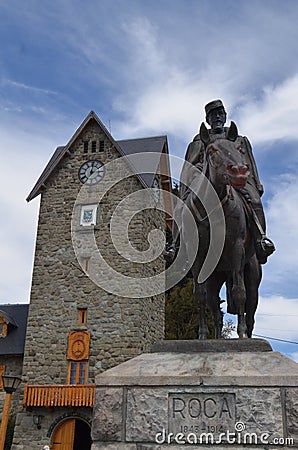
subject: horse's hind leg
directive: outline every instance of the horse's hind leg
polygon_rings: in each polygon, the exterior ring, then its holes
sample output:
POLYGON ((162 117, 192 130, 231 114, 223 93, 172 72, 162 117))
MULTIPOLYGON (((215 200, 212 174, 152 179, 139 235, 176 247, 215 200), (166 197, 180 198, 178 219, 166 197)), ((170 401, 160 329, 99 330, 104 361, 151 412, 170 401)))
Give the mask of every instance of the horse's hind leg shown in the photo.
POLYGON ((215 336, 215 340, 221 338, 221 336, 223 325, 223 314, 220 308, 220 300, 219 293, 220 289, 224 282, 224 277, 221 276, 219 272, 215 273, 208 280, 206 283, 207 291, 207 296, 208 306, 211 311, 213 319, 215 336))
POLYGON ((208 339, 209 333, 209 328, 208 330, 206 311, 207 302, 207 298, 205 284, 198 284, 197 280, 197 276, 194 275, 194 297, 197 305, 198 311, 198 317, 199 321, 198 330, 198 338, 203 340, 208 339))
MULTIPOLYGON (((242 278, 239 282, 239 286, 237 287, 237 291, 236 302, 238 305, 238 317, 237 332, 238 336, 240 339, 248 337, 247 333, 247 329, 245 313, 245 309, 246 293, 245 288, 244 281, 242 278)), ((235 290, 233 293, 234 298, 235 296, 235 290)))
POLYGON ((255 254, 247 264, 245 268, 245 275, 246 297, 246 317, 247 333, 249 338, 253 337, 252 336, 252 332, 254 327, 255 320, 254 318, 258 303, 258 290, 261 279, 262 274, 262 270, 260 265, 257 260, 255 254))
POLYGON ((245 316, 246 291, 245 287, 244 278, 244 252, 243 243, 240 239, 235 243, 234 250, 234 256, 233 261, 234 265, 233 278, 233 283, 231 292, 233 299, 234 304, 237 305, 238 321, 237 331, 239 338, 247 338, 247 330, 245 316))
POLYGON ((212 312, 214 327, 215 339, 219 339, 222 337, 223 319, 223 313, 220 308, 220 299, 217 295, 216 302, 213 307, 212 312))

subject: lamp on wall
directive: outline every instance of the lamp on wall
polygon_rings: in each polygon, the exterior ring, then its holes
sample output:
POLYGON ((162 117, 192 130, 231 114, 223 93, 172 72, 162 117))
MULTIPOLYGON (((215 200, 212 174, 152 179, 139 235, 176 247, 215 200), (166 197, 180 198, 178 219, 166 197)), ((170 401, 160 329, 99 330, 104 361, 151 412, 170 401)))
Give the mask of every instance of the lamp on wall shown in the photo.
POLYGON ((4 405, 3 409, 1 426, 0 431, 0 450, 4 449, 5 440, 6 436, 8 420, 11 400, 12 395, 16 390, 22 381, 21 378, 14 376, 2 375, 3 388, 6 393, 4 405))
POLYGON ((41 429, 41 421, 43 416, 41 415, 33 415, 33 422, 35 426, 36 424, 37 429, 41 429))

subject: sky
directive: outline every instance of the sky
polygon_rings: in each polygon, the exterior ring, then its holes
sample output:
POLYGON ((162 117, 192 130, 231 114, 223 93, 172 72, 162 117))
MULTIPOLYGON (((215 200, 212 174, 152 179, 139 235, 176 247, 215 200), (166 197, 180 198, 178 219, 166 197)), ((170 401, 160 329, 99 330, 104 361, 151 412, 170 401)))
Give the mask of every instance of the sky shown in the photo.
MULTIPOLYGON (((225 0, 94 0, 8 1, 0 0, 0 62, 0 205, 1 209, 0 246, 1 256, 0 303, 28 303, 29 299, 39 203, 38 198, 26 204, 25 199, 57 146, 65 145, 90 111, 94 110, 116 140, 167 134, 170 154, 183 158, 188 144, 197 132, 201 122, 205 120, 204 105, 215 98, 223 99, 229 119, 236 121, 240 134, 247 136, 252 144, 261 179, 265 187, 263 202, 267 219, 268 236, 275 242, 277 250, 264 267, 255 330, 256 335, 294 342, 288 343, 270 339, 273 348, 298 361, 298 257, 298 40, 298 2, 294 0, 225 0)), ((174 176, 178 178, 178 168, 172 168, 174 176)))

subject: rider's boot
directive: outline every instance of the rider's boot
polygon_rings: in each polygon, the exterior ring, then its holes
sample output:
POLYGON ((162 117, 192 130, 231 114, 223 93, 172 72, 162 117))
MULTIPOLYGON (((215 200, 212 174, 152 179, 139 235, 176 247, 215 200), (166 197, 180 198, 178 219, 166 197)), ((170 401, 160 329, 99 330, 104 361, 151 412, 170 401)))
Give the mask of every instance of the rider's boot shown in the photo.
POLYGON ((262 238, 257 239, 255 244, 256 254, 258 260, 260 264, 264 264, 266 263, 268 258, 275 250, 275 246, 273 242, 265 235, 264 235, 260 237, 262 238))
POLYGON ((275 250, 275 246, 271 239, 266 236, 266 227, 265 218, 262 206, 262 204, 255 204, 251 201, 251 206, 254 212, 253 216, 254 226, 255 224, 254 236, 256 255, 258 260, 260 264, 265 264, 268 258, 275 250))

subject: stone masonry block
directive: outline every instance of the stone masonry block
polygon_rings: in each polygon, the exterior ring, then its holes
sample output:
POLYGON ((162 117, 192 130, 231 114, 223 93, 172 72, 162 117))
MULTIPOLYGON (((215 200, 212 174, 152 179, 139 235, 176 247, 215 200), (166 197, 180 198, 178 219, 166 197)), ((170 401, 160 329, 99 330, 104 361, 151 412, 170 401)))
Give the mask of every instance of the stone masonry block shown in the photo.
POLYGON ((289 388, 287 389, 286 390, 286 415, 287 429, 288 435, 294 439, 294 441, 298 443, 298 388, 289 388))
POLYGON ((163 429, 168 430, 168 391, 165 389, 144 389, 132 388, 128 390, 127 399, 126 439, 128 441, 139 442, 143 441, 155 442, 155 435, 163 429))
POLYGON ((236 396, 237 400, 236 405, 236 420, 244 424, 246 432, 254 432, 259 436, 263 433, 268 433, 272 438, 276 437, 279 438, 283 437, 282 406, 280 389, 276 388, 264 388, 266 387, 257 389, 249 388, 239 389, 236 396))
POLYGON ((123 415, 123 388, 98 388, 96 394, 93 416, 92 439, 96 441, 122 441, 123 415))

